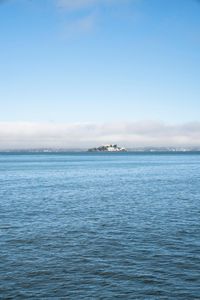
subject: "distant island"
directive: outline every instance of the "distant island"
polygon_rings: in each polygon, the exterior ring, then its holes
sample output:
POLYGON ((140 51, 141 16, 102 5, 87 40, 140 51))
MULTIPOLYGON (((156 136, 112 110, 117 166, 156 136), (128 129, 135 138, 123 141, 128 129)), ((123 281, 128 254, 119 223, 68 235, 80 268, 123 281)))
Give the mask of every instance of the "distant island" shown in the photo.
POLYGON ((125 148, 117 146, 115 143, 115 145, 109 144, 111 145, 105 145, 95 148, 88 149, 89 152, 126 152, 127 150, 125 148))
POLYGON ((105 145, 99 147, 90 149, 86 148, 58 148, 60 147, 38 148, 6 149, 0 149, 0 153, 22 153, 20 154, 27 153, 33 154, 36 153, 42 153, 46 154, 50 153, 71 153, 92 152, 119 152, 140 153, 189 153, 191 152, 200 153, 200 147, 137 147, 123 148, 119 147, 116 145, 105 145))

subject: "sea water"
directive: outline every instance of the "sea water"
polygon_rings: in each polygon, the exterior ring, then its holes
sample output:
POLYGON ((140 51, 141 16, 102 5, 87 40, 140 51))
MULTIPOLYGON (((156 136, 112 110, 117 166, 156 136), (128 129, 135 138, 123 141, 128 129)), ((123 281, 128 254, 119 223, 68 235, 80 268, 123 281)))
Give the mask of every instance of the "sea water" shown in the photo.
POLYGON ((103 153, 13 154, 0 154, 0 299, 148 299, 166 299, 185 300, 200 299, 200 154, 196 153, 175 154, 121 153, 109 154, 103 153))

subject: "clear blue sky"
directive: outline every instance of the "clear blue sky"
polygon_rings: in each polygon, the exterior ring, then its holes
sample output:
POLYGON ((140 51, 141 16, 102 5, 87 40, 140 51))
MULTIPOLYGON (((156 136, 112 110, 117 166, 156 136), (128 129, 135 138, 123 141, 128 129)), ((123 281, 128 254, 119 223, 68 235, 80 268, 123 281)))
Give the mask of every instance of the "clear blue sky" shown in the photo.
POLYGON ((61 122, 92 122, 158 120, 166 122, 179 123, 199 120, 200 102, 200 2, 196 0, 90 0, 9 0, 0 2, 0 87, 0 121, 61 122))

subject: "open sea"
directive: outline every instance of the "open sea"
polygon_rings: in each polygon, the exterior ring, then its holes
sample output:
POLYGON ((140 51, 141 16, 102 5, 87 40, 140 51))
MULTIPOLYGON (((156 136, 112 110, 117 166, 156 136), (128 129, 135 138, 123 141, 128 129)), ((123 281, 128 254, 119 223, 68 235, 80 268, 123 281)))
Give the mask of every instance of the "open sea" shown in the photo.
POLYGON ((0 158, 0 299, 102 299, 171 300, 200 300, 200 154, 196 153, 79 153, 61 153, 33 154, 1 153, 0 158))

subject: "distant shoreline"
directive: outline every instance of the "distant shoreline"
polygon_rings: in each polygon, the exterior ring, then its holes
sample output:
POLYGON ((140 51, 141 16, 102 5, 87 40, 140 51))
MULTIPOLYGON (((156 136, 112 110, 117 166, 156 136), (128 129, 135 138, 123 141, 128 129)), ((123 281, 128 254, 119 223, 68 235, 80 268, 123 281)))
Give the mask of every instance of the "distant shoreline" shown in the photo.
POLYGON ((52 154, 76 154, 97 155, 117 155, 138 154, 186 154, 195 153, 200 154, 200 149, 182 150, 166 150, 162 149, 152 150, 145 150, 129 149, 128 148, 126 152, 122 152, 94 151, 90 151, 83 149, 78 149, 80 150, 73 149, 53 150, 44 150, 40 149, 42 150, 0 150, 0 154, 41 154, 45 155, 52 154))

